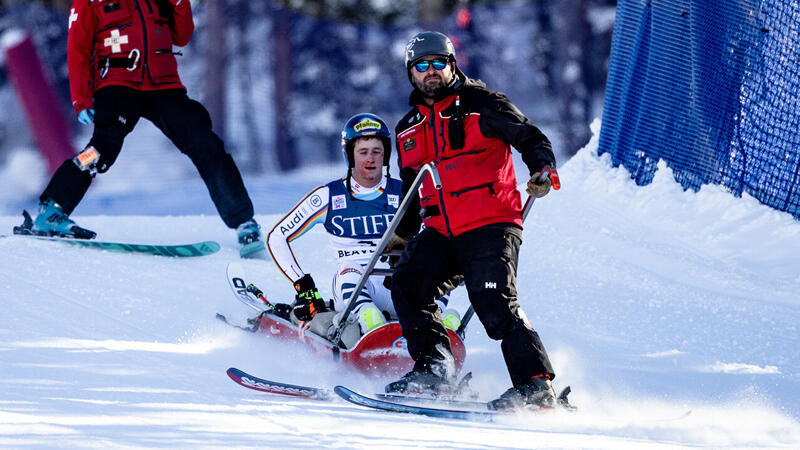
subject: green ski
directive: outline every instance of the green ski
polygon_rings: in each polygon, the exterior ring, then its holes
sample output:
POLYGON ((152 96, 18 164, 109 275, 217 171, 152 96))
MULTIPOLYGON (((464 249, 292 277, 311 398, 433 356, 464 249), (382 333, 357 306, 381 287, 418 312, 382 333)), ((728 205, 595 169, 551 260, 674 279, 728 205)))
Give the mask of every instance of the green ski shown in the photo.
MULTIPOLYGON (((207 241, 195 243, 175 245, 133 244, 129 243, 107 242, 89 240, 49 237, 30 235, 15 235, 40 240, 59 242, 77 246, 124 253, 133 253, 172 257, 193 257, 210 255, 219 251, 220 246, 217 242, 211 241, 207 241)), ((0 237, 10 237, 13 235, 0 235, 0 237)))

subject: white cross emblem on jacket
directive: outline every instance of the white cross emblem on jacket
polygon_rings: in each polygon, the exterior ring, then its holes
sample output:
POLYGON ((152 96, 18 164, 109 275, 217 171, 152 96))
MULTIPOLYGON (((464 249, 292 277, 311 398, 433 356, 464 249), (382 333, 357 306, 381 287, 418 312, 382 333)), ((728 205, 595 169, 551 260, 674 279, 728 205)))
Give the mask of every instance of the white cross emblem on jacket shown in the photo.
POLYGON ((117 53, 121 52, 121 44, 128 44, 128 36, 126 35, 120 36, 120 33, 118 29, 111 30, 111 36, 104 39, 104 47, 111 47, 112 53, 117 53))
POLYGON ((75 8, 71 8, 68 25, 68 29, 72 29, 71 28, 72 23, 76 21, 78 19, 78 15, 75 11, 75 8))

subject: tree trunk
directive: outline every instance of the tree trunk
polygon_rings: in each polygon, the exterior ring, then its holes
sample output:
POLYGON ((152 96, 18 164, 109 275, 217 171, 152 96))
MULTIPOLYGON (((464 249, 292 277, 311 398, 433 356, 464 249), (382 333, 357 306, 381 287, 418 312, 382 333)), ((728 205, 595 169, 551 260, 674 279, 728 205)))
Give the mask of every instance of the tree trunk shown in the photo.
POLYGON ((275 106, 274 104, 275 118, 275 150, 279 168, 283 171, 291 170, 297 167, 298 163, 290 128, 291 124, 289 99, 292 91, 292 72, 293 68, 291 43, 290 39, 291 31, 291 25, 288 17, 284 17, 286 13, 276 12, 273 23, 274 60, 275 106))
POLYGON ((425 24, 429 24, 437 21, 442 18, 445 12, 444 5, 442 0, 422 0, 419 7, 420 17, 420 23, 425 24))
POLYGON ((205 107, 209 111, 213 124, 213 130, 225 141, 225 117, 226 57, 226 6, 227 0, 207 0, 208 4, 206 16, 208 21, 206 41, 206 64, 205 107))
POLYGON ((570 157, 588 142, 590 136, 589 123, 591 111, 591 93, 586 79, 588 72, 586 51, 591 35, 591 29, 586 17, 588 5, 586 0, 560 0, 559 5, 559 16, 551 19, 559 21, 556 30, 556 59, 555 86, 558 100, 559 116, 564 145, 564 153, 570 157))

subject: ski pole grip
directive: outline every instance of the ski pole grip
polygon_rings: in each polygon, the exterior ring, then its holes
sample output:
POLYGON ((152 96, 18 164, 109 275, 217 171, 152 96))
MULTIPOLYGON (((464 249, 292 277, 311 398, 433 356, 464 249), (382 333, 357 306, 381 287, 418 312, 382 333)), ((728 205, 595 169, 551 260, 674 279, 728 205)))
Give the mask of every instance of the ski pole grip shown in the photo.
POLYGON ((251 283, 246 286, 246 290, 260 300, 265 304, 269 310, 273 310, 274 306, 269 302, 263 293, 258 287, 251 283))
POLYGON ((554 190, 559 190, 561 186, 560 181, 559 175, 555 168, 550 168, 550 166, 546 166, 542 169, 541 176, 542 178, 549 177, 551 181, 551 184, 554 190))

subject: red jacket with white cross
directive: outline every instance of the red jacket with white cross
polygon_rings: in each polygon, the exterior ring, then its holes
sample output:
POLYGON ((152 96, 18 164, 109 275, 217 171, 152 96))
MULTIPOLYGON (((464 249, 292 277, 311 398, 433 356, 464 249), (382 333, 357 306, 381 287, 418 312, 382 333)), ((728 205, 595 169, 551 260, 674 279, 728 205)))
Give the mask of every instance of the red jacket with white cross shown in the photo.
POLYGON ((173 45, 183 46, 188 43, 194 29, 190 0, 73 0, 70 12, 67 59, 73 108, 76 113, 93 106, 93 93, 104 86, 115 85, 127 86, 139 90, 185 89, 179 78, 173 45))

